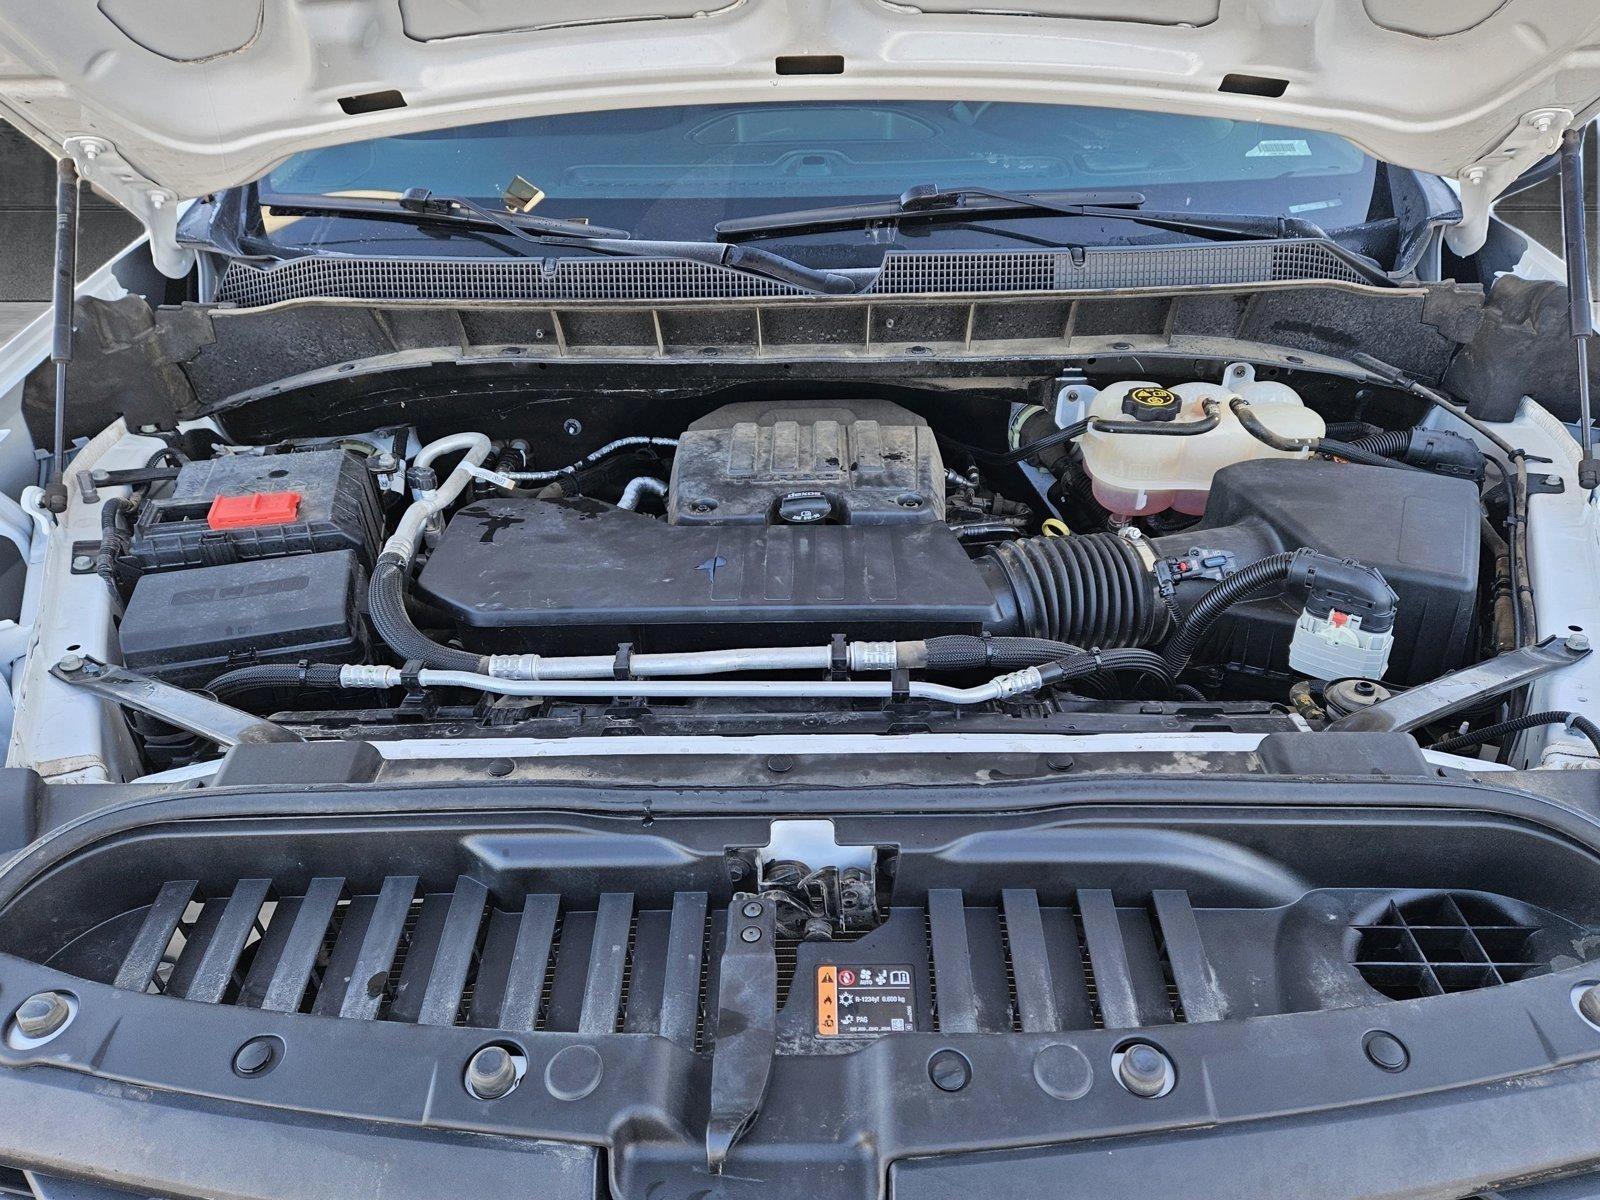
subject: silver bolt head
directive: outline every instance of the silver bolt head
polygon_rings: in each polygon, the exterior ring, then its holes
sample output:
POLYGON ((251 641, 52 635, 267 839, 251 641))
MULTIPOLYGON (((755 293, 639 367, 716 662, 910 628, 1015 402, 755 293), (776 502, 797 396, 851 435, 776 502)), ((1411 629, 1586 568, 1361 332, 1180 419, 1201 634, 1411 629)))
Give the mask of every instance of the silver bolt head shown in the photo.
POLYGON ((81 670, 85 664, 82 656, 75 654, 66 654, 58 661, 57 665, 60 670, 70 673, 81 670))
POLYGON ((744 916, 751 919, 758 918, 762 912, 762 905, 757 901, 749 901, 744 904, 741 911, 744 916))
POLYGON ((50 991, 33 994, 23 1001, 14 1014, 16 1028, 23 1036, 33 1039, 49 1037, 64 1027, 71 1018, 71 1008, 65 996, 58 992, 50 991))
POLYGON ((741 933, 742 940, 747 943, 753 943, 758 942, 761 938, 761 929, 751 926, 743 929, 741 933))
POLYGON ((73 556, 71 564, 73 570, 83 572, 90 570, 94 567, 95 561, 93 557, 85 554, 73 556))
POLYGON ((1566 648, 1575 652, 1587 651, 1590 647, 1590 642, 1586 634, 1574 632, 1565 639, 1566 648))

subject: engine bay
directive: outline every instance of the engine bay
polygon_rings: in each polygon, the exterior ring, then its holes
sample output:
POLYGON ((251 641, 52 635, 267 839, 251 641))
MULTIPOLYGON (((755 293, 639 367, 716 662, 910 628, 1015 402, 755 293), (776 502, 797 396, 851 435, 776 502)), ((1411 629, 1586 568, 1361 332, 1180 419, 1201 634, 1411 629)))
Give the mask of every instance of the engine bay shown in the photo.
MULTIPOLYGON (((99 472, 101 532, 90 558, 115 613, 121 667, 143 679, 206 696, 303 737, 537 736, 581 729, 720 733, 822 728, 874 732, 955 728, 1080 729, 1311 729, 1527 642, 1511 584, 1515 489, 1452 408, 1416 395, 1235 361, 1191 377, 1103 378, 1077 372, 1015 396, 900 388, 745 388, 706 397, 674 421, 663 404, 593 405, 580 397, 540 400, 522 427, 452 428, 438 418, 331 436, 307 424, 266 442, 235 442, 212 420, 165 435, 142 469, 99 472)), ((123 705, 147 769, 177 768, 213 752, 206 739, 163 716, 123 705)), ((1499 711, 1489 702, 1427 732, 1448 737, 1499 711)))

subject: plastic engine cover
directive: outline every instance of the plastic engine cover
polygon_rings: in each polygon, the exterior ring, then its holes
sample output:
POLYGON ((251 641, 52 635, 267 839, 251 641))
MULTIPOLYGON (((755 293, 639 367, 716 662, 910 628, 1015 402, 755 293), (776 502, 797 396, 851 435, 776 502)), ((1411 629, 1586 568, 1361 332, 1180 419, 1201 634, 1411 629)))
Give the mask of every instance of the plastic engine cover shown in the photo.
POLYGON ((823 405, 806 402, 752 402, 725 406, 692 423, 680 438, 669 485, 668 520, 677 525, 704 525, 806 523, 872 525, 936 523, 944 520, 944 466, 932 431, 921 417, 885 400, 862 400, 823 405))
POLYGON ((457 511, 419 574, 417 593, 456 619, 464 646, 479 652, 604 653, 629 640, 638 651, 710 648, 741 644, 825 643, 833 633, 888 638, 976 632, 1000 618, 995 597, 953 533, 945 525, 681 527, 589 500, 555 501, 493 497, 457 511))

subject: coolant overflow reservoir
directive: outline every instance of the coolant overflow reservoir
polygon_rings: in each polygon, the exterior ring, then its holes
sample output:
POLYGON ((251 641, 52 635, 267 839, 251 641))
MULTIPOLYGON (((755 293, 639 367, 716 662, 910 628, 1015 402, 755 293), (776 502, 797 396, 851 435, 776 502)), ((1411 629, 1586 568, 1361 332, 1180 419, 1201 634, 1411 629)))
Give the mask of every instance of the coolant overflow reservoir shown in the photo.
POLYGON ((1100 392, 1089 409, 1090 427, 1078 440, 1097 501, 1112 513, 1128 516, 1150 515, 1171 508, 1193 516, 1203 514, 1214 473, 1223 467, 1254 458, 1307 458, 1309 451, 1276 451, 1243 428, 1228 402, 1241 397, 1261 423, 1281 438, 1305 440, 1323 437, 1326 423, 1288 385, 1268 380, 1258 381, 1250 364, 1234 363, 1225 370, 1222 383, 1188 382, 1169 389, 1145 380, 1114 383, 1100 392))

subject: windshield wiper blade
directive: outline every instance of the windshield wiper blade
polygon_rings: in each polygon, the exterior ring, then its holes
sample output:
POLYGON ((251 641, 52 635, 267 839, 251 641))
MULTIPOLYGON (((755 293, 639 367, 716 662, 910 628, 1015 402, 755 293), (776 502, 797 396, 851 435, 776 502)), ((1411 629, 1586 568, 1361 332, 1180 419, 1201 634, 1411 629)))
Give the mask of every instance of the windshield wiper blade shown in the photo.
POLYGON ((262 198, 263 205, 275 214, 325 215, 348 215, 401 221, 415 225, 420 218, 434 222, 478 228, 494 228, 520 238, 543 233, 597 237, 628 238, 627 231, 589 225, 583 222, 506 211, 496 212, 464 197, 436 197, 428 189, 415 188, 394 199, 306 194, 270 194, 262 198))
POLYGON ((979 187, 943 189, 931 184, 913 186, 896 199, 727 220, 714 226, 719 240, 732 241, 858 228, 911 220, 926 224, 953 221, 972 224, 1017 217, 1062 215, 1124 220, 1147 226, 1222 240, 1244 240, 1274 238, 1327 238, 1321 227, 1300 218, 1154 211, 1145 210, 1142 192, 1005 192, 979 187))
POLYGON ((478 229, 493 228, 509 234, 530 247, 565 247, 621 256, 674 258, 740 271, 815 292, 844 295, 859 290, 857 281, 843 273, 813 268, 760 248, 701 241, 659 241, 634 238, 626 231, 509 212, 496 212, 459 197, 435 197, 424 189, 413 189, 398 200, 306 195, 273 195, 263 198, 264 205, 275 213, 348 214, 416 223, 421 220, 478 229))

